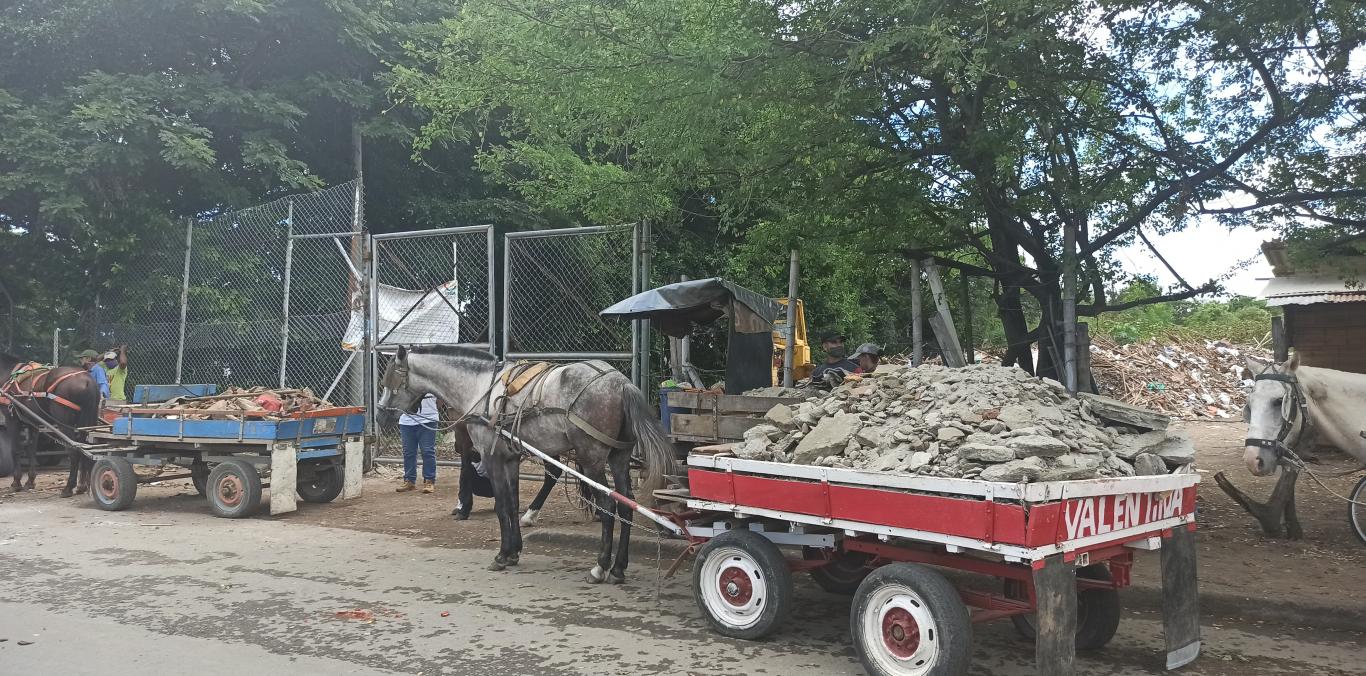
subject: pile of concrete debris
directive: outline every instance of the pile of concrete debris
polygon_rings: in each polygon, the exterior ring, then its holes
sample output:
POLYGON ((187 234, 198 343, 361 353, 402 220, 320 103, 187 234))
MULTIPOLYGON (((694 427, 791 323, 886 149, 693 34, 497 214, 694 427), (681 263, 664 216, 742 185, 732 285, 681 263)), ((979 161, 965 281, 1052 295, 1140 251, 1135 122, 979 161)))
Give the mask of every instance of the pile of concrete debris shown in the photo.
POLYGON ((179 397, 154 405, 155 408, 169 409, 168 418, 183 414, 186 419, 226 418, 236 420, 244 416, 256 418, 263 417, 284 417, 317 409, 332 408, 331 403, 317 396, 308 388, 294 389, 274 389, 257 386, 250 388, 231 387, 221 394, 192 397, 179 397), (186 411, 204 411, 204 413, 190 413, 186 411))
POLYGON ((1011 482, 1053 481, 1180 472, 1194 461, 1194 448, 1188 438, 1167 432, 1168 416, 1095 395, 1070 396, 1056 381, 1034 379, 1022 370, 994 365, 970 365, 964 368, 886 365, 869 377, 853 377, 827 395, 813 397, 795 406, 776 405, 767 413, 765 423, 751 428, 733 453, 743 458, 878 471, 1011 482))

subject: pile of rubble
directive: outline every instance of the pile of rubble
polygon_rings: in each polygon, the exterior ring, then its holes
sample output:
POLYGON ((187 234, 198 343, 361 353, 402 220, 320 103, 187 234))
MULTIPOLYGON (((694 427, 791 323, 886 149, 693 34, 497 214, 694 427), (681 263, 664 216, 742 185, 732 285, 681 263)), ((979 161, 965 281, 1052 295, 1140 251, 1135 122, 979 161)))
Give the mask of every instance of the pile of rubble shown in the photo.
POLYGON ((1034 379, 1020 369, 980 364, 955 369, 928 365, 917 368, 886 364, 870 377, 852 377, 833 391, 793 406, 776 405, 767 413, 765 423, 752 428, 733 450, 738 457, 854 469, 1011 482, 1053 481, 1179 472, 1194 461, 1194 448, 1188 438, 1166 432, 1168 416, 1089 394, 1072 397, 1055 381, 1034 379))
POLYGON ((240 419, 244 414, 254 418, 267 417, 285 417, 313 410, 334 407, 331 403, 314 395, 310 389, 274 389, 262 387, 243 388, 229 387, 225 392, 216 395, 192 397, 177 397, 155 405, 153 407, 172 410, 178 415, 185 411, 204 411, 205 413, 184 413, 185 419, 195 420, 210 419, 240 419))
POLYGON ((1249 356, 1266 361, 1272 356, 1269 351, 1253 347, 1240 347, 1221 341, 1166 341, 1160 344, 1154 341, 1120 345, 1099 336, 1092 338, 1090 357, 1093 377, 1101 393, 1119 400, 1179 417, 1209 417, 1235 419, 1241 417, 1247 388, 1252 384, 1245 377, 1245 358, 1249 356))

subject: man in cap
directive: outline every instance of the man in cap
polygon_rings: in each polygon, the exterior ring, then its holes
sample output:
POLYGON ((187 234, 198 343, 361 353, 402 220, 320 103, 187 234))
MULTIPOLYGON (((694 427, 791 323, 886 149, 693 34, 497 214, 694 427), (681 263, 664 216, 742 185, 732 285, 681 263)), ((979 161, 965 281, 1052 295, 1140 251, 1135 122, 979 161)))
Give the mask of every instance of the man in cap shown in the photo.
POLYGON ((98 386, 103 399, 107 399, 110 394, 109 384, 107 374, 98 362, 101 355, 93 350, 88 349, 83 351, 78 355, 80 366, 90 372, 98 386))
POLYGON ((852 356, 857 366, 854 373, 861 374, 870 374, 874 372, 880 363, 881 348, 873 343, 864 343, 857 348, 852 356))
POLYGON ((109 388, 107 404, 117 405, 126 404, 127 400, 125 387, 128 373, 128 365, 126 353, 126 345, 121 345, 116 352, 112 350, 104 354, 100 365, 105 372, 109 388))
POLYGON ((826 383, 827 375, 833 372, 854 373, 858 366, 847 358, 844 343, 846 338, 842 335, 833 333, 825 335, 821 340, 821 346, 826 355, 824 362, 813 369, 811 376, 811 383, 816 384, 826 383))

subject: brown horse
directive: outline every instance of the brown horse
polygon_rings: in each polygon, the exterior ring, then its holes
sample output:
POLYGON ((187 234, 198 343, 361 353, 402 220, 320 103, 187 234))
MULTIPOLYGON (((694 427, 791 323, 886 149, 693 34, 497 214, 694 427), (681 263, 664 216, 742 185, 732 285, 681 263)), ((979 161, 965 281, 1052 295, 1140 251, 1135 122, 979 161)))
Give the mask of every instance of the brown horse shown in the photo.
MULTIPOLYGON (((99 422, 100 393, 94 378, 84 369, 77 367, 55 367, 22 379, 11 381, 10 376, 16 365, 24 362, 11 355, 0 353, 0 379, 4 388, 3 395, 7 400, 0 408, 0 417, 5 427, 0 433, 0 444, 11 451, 14 461, 13 487, 16 492, 35 487, 37 445, 44 429, 42 421, 54 426, 69 438, 79 439, 82 435, 77 428, 92 426, 99 422), (29 462, 26 470, 22 463, 25 455, 29 462), (27 482, 22 480, 27 471, 27 482)), ((79 449, 71 448, 68 481, 61 493, 62 497, 70 497, 74 492, 86 492, 93 462, 79 449)))

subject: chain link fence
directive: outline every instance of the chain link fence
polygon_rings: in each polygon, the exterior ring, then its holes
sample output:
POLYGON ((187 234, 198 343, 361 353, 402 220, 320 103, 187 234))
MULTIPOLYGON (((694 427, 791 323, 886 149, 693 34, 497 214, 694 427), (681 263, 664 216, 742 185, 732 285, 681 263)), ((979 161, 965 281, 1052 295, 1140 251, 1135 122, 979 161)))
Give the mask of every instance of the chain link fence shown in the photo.
POLYGON ((640 290, 639 265, 641 244, 639 225, 592 227, 513 233, 505 235, 504 262, 504 356, 509 361, 517 359, 563 361, 590 359, 604 359, 635 379, 640 341, 637 324, 601 317, 598 312, 640 290))

